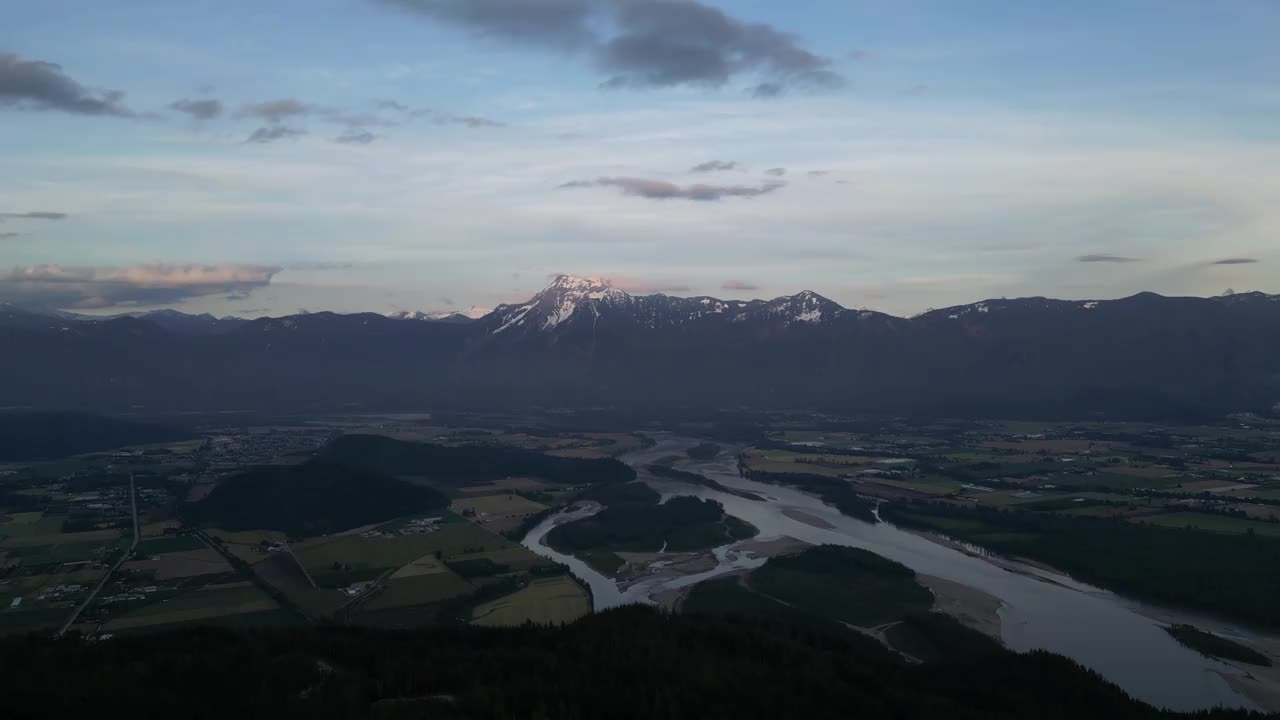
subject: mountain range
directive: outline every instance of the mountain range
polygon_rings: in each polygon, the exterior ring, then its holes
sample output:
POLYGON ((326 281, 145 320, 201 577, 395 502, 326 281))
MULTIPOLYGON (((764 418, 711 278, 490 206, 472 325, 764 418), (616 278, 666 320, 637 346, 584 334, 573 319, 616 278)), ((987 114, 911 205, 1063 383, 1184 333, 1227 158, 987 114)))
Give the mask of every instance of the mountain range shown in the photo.
POLYGON ((1280 296, 1253 292, 1213 298, 1176 298, 1146 293, 1111 301, 1068 301, 1037 298, 989 300, 903 318, 867 310, 852 310, 810 291, 769 300, 744 301, 629 294, 598 280, 561 276, 526 303, 500 306, 482 317, 316 313, 251 320, 186 315, 171 311, 88 321, 0 306, 0 336, 8 352, 0 353, 0 406, 103 410, 154 410, 400 408, 594 407, 815 409, 857 413, 1070 417, 1208 417, 1239 410, 1266 412, 1280 399, 1280 296))

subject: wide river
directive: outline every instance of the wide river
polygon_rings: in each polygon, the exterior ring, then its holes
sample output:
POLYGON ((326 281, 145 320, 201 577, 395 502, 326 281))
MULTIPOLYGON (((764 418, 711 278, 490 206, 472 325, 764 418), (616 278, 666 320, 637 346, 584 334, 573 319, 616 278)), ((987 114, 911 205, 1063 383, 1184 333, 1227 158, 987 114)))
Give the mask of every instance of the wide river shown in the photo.
MULTIPOLYGON (((1014 572, 978 556, 964 553, 885 523, 871 524, 845 516, 815 497, 793 489, 750 481, 737 474, 735 452, 729 449, 713 462, 683 461, 678 467, 715 479, 723 485, 764 495, 769 502, 751 501, 711 489, 652 476, 643 468, 661 458, 682 454, 699 441, 667 435, 656 435, 657 445, 620 457, 637 470, 640 478, 665 495, 691 495, 721 501, 727 513, 751 523, 761 530, 758 540, 787 536, 815 544, 836 544, 866 549, 901 563, 920 573, 944 578, 985 592, 1001 600, 1001 633, 1006 646, 1019 651, 1044 649, 1070 657, 1102 674, 1135 697, 1157 706, 1186 711, 1219 706, 1259 709, 1252 702, 1232 689, 1220 674, 1241 674, 1237 668, 1202 656, 1175 642, 1149 614, 1156 614, 1239 637, 1254 636, 1251 631, 1187 613, 1148 606, 1037 568, 1004 561, 1014 572), (800 510, 831 525, 832 529, 814 527, 783 514, 787 510, 800 510)), ((534 552, 569 566, 573 574, 591 586, 596 610, 632 603, 652 603, 656 594, 740 569, 760 566, 765 561, 727 546, 714 550, 720 564, 713 570, 695 575, 647 580, 621 590, 616 583, 576 558, 558 553, 544 544, 544 536, 556 524, 584 515, 580 512, 553 516, 531 531, 522 542, 534 552)))

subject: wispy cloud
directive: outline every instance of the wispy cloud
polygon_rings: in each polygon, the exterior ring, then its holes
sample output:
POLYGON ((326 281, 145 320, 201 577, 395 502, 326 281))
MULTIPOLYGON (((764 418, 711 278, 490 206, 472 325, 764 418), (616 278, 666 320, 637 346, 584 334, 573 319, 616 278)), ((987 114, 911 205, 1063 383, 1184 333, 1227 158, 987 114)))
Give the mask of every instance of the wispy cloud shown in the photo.
POLYGON ((380 109, 396 111, 411 119, 423 119, 439 125, 462 125, 473 129, 506 127, 507 123, 475 115, 462 115, 436 108, 426 107, 415 109, 403 103, 393 100, 383 100, 377 104, 380 109))
POLYGON ((47 62, 23 59, 12 53, 0 52, 0 107, 10 107, 26 110, 51 110, 91 116, 133 117, 135 113, 123 104, 123 93, 116 91, 101 91, 88 88, 65 74, 59 65, 47 62))
POLYGON ((122 267, 76 267, 57 265, 17 267, 0 274, 0 300, 56 308, 103 308, 124 305, 146 305, 178 303, 189 298, 219 295, 233 295, 238 298, 246 297, 252 290, 268 285, 281 268, 261 265, 188 265, 148 264, 122 267))
POLYGON ((246 118, 256 118, 273 122, 282 122, 288 119, 311 115, 322 110, 318 107, 294 98, 280 98, 261 102, 246 104, 238 111, 238 116, 246 118))
POLYGON ((1087 263, 1129 263, 1140 262, 1140 258, 1136 258, 1107 254, 1086 254, 1076 258, 1076 262, 1087 263))
POLYGON ((11 239, 17 237, 21 235, 21 233, 15 232, 0 232, 0 239, 11 239))
POLYGON ((658 200, 675 199, 683 199, 697 201, 717 201, 727 197, 752 198, 767 194, 784 187, 785 183, 773 181, 756 186, 695 184, 683 186, 664 181, 640 178, 620 177, 603 177, 593 180, 573 181, 561 185, 558 189, 566 189, 600 187, 617 187, 626 195, 658 200))
POLYGON ((366 130, 354 129, 350 129, 345 132, 334 139, 334 142, 341 144, 353 144, 366 145, 371 143, 378 139, 376 135, 366 130))
POLYGON ((835 87, 843 84, 843 77, 830 69, 831 60, 802 46, 795 37, 772 26, 738 19, 715 7, 695 0, 372 0, 384 5, 397 7, 435 21, 466 29, 482 37, 584 58, 607 77, 603 86, 643 88, 682 86, 721 87, 740 75, 764 78, 754 87, 756 97, 774 97, 793 87, 835 87))
POLYGON ((772 168, 765 170, 765 174, 769 176, 776 177, 781 177, 785 176, 788 172, 786 168, 779 167, 777 168, 772 168))
POLYGON ((170 109, 183 113, 197 120, 208 120, 221 116, 224 110, 223 102, 216 99, 193 100, 184 98, 170 104, 170 109))
POLYGON ((47 220, 54 221, 65 220, 69 215, 61 212, 37 211, 30 211, 28 212, 0 212, 0 220, 8 219, 47 220))
POLYGON ((721 287, 722 290, 737 291, 758 291, 760 288, 757 284, 749 282, 734 280, 728 280, 721 287))
POLYGON ((282 125, 274 125, 258 128, 244 141, 247 143, 253 143, 264 144, 273 142, 284 139, 294 138, 305 135, 306 131, 282 125))
POLYGON ((1261 262, 1257 259, 1251 258, 1228 258, 1213 262, 1212 265, 1236 265, 1255 264, 1261 262))
POLYGON ((734 161, 725 161, 713 160, 696 165, 690 169, 690 173, 704 173, 733 170, 737 167, 738 163, 734 161))

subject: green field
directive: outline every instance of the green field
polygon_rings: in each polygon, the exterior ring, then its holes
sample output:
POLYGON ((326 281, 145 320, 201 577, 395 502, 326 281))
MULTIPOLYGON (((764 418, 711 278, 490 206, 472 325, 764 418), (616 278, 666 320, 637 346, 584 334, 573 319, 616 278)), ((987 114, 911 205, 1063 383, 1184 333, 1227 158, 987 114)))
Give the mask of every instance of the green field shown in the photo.
POLYGON ((203 624, 227 616, 275 611, 280 609, 272 599, 256 587, 248 586, 213 590, 197 589, 180 592, 175 596, 146 604, 108 621, 103 629, 108 632, 137 629, 150 626, 195 623, 203 624))
MULTIPOLYGON (((122 538, 107 542, 91 542, 87 543, 63 542, 52 544, 4 548, 9 560, 20 559, 27 566, 97 559, 124 545, 122 538)), ((65 535, 70 540, 75 535, 65 535)))
POLYGON ((356 582, 375 579, 385 571, 403 566, 423 556, 439 553, 442 559, 483 556, 492 552, 507 553, 515 548, 515 544, 468 523, 450 523, 431 533, 397 536, 390 538, 368 538, 357 535, 335 536, 308 541, 294 547, 294 553, 318 585, 339 587, 356 582))
POLYGON ((182 535, 141 541, 135 550, 139 556, 146 557, 167 553, 206 549, 207 545, 194 535, 182 535))
POLYGON ((0 545, 3 541, 11 538, 15 539, 33 536, 52 535, 60 533, 64 517, 60 516, 50 516, 40 512, 32 512, 30 513, 15 513, 10 520, 0 525, 0 545))
POLYGON ((426 575, 390 580, 380 592, 364 606, 365 610, 373 611, 434 603, 474 592, 475 586, 451 572, 440 572, 426 575))
POLYGON ((1246 534, 1251 530, 1257 535, 1280 537, 1280 523, 1272 523, 1256 520, 1251 520, 1207 513, 1189 512, 1172 512, 1172 513, 1134 518, 1133 522, 1147 523, 1164 527, 1179 528, 1190 527, 1197 530, 1225 534, 1246 534))
POLYGON ((156 633, 168 631, 187 625, 196 625, 237 629, 271 628, 302 624, 301 620, 288 611, 281 609, 270 609, 204 618, 199 620, 149 624, 108 630, 114 635, 131 636, 146 633, 156 633))
POLYGON ((571 577, 561 576, 538 580, 510 595, 478 606, 472 613, 472 623, 485 626, 517 626, 529 622, 545 625, 551 625, 573 622, 589 613, 591 609, 590 597, 571 577))

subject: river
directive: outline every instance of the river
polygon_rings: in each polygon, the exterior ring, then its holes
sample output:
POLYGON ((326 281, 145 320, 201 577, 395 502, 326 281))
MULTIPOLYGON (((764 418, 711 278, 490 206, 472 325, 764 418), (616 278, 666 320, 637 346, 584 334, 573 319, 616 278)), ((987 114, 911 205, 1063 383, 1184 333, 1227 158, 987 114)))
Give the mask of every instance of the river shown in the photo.
MULTIPOLYGON (((1045 570, 1004 560, 1001 564, 939 544, 886 523, 872 524, 844 516, 817 498, 794 489, 750 481, 738 476, 735 453, 728 450, 713 462, 683 461, 679 468, 705 475, 731 488, 747 490, 769 498, 767 502, 752 501, 701 486, 651 476, 643 468, 660 458, 681 454, 698 441, 667 435, 656 435, 657 445, 620 457, 639 472, 639 477, 664 495, 691 495, 721 501, 727 513, 757 526, 760 540, 786 536, 815 544, 835 544, 863 548, 906 565, 918 573, 936 576, 980 590, 1000 599, 1001 636, 1008 647, 1018 651, 1045 649, 1071 658, 1107 677, 1133 696, 1157 706, 1184 711, 1220 706, 1259 709, 1255 704, 1232 689, 1220 674, 1239 675, 1237 668, 1202 656, 1171 639, 1151 613, 1248 638, 1250 631, 1165 608, 1153 608, 1045 570), (831 530, 815 527, 784 515, 785 510, 798 510, 831 524, 831 530)), ((534 552, 569 566, 573 574, 591 586, 596 610, 632 603, 652 603, 656 594, 743 568, 757 567, 766 561, 728 546, 714 550, 719 563, 714 570, 694 575, 646 580, 624 589, 576 558, 561 554, 544 545, 544 537, 555 524, 589 515, 595 508, 551 517, 528 533, 523 543, 534 552)))

